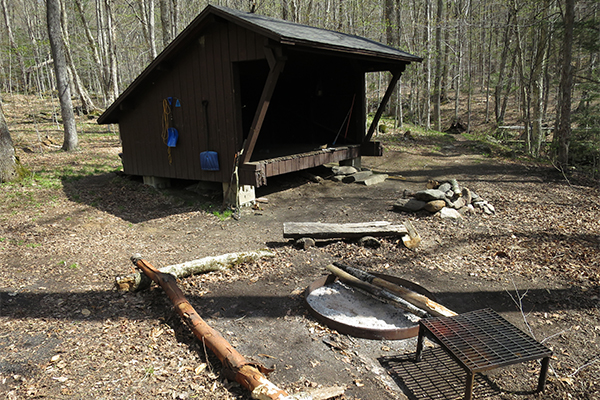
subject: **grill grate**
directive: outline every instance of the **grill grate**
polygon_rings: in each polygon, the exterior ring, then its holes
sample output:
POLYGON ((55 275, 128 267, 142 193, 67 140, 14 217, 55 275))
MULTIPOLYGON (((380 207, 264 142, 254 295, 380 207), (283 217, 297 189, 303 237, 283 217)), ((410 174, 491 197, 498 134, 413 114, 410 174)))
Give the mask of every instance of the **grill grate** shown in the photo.
POLYGON ((467 372, 465 399, 470 399, 472 394, 473 380, 474 373, 481 372, 530 360, 543 359, 538 386, 538 391, 542 391, 544 387, 549 361, 552 351, 518 329, 491 309, 483 309, 451 317, 445 317, 422 319, 420 325, 416 359, 419 361, 423 345, 423 335, 432 336, 467 372))
POLYGON ((491 309, 483 309, 448 318, 438 318, 426 319, 421 322, 438 340, 440 344, 461 360, 465 367, 474 372, 480 372, 517 363, 551 356, 551 351, 517 328, 491 309))

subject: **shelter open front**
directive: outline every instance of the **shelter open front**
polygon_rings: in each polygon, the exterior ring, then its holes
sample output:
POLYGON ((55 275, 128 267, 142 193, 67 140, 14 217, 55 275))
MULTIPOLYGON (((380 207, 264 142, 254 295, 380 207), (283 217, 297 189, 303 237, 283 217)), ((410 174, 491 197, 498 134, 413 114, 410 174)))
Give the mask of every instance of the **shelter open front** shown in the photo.
MULTIPOLYGON (((331 57, 316 56, 309 53, 291 53, 286 55, 286 65, 277 82, 272 96, 254 148, 250 157, 250 162, 255 162, 321 150, 360 144, 364 133, 364 109, 363 102, 364 74, 354 68, 348 60, 331 57)), ((269 71, 269 66, 265 60, 239 63, 237 67, 240 91, 242 129, 244 140, 248 138, 251 127, 269 71)))

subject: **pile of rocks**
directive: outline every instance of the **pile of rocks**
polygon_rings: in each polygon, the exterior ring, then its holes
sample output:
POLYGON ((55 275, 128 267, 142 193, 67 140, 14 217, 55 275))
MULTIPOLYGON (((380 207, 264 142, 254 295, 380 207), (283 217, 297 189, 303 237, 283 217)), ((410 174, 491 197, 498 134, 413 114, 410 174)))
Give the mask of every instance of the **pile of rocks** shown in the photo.
POLYGON ((332 180, 345 183, 356 183, 369 186, 383 182, 388 178, 388 174, 377 174, 370 170, 366 169, 357 170, 357 168, 350 166, 334 166, 332 169, 333 175, 332 180))
POLYGON ((490 215, 495 214, 495 208, 488 202, 466 187, 461 187, 455 179, 448 181, 441 184, 432 180, 428 184, 428 189, 412 193, 405 193, 404 197, 397 200, 394 205, 394 209, 400 211, 413 212, 425 210, 431 213, 440 213, 441 218, 460 218, 463 214, 479 210, 484 213, 490 215))

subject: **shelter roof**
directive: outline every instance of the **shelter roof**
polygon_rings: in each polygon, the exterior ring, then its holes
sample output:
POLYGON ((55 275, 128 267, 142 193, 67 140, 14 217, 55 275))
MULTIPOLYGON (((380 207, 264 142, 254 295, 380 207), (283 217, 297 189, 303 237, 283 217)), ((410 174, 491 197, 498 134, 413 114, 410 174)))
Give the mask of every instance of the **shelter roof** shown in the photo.
POLYGON ((400 66, 412 62, 421 62, 422 58, 363 37, 295 23, 253 13, 249 13, 220 6, 208 5, 178 36, 175 40, 167 46, 98 119, 99 124, 114 123, 118 122, 120 111, 126 107, 126 99, 141 86, 143 82, 156 72, 160 70, 190 42, 199 36, 203 28, 216 17, 226 20, 263 35, 271 40, 284 46, 290 46, 296 49, 313 50, 334 54, 344 54, 349 56, 360 57, 363 61, 369 60, 378 65, 382 62, 400 66))

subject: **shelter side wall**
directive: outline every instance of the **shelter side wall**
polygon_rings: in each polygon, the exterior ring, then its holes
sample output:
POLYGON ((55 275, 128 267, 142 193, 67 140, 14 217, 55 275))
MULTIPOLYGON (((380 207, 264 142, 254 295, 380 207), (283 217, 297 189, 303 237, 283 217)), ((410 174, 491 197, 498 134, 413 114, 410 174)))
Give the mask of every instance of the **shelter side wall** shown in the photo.
POLYGON ((182 179, 229 182, 235 153, 242 147, 242 135, 238 121, 240 114, 235 96, 234 75, 231 62, 242 60, 264 58, 264 38, 232 24, 216 23, 210 26, 182 52, 151 79, 148 85, 138 93, 132 103, 133 109, 122 113, 119 126, 123 140, 124 170, 128 174, 182 179), (219 171, 202 170, 199 154, 205 151, 214 151, 218 154, 219 171), (179 135, 176 147, 168 148, 163 139, 164 134, 163 127, 165 123, 176 129, 179 135), (172 119, 168 117, 164 100, 172 98, 170 108, 172 119))

